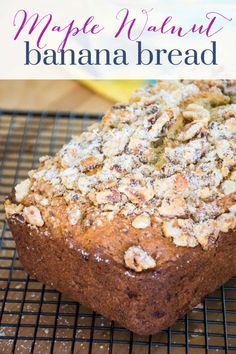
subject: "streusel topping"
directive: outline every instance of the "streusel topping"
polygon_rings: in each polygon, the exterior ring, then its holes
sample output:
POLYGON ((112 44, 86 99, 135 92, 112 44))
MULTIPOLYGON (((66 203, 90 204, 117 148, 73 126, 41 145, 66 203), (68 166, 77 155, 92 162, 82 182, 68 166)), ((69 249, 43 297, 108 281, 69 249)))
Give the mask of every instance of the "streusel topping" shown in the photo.
MULTIPOLYGON (((16 186, 17 213, 21 204, 22 213, 28 222, 38 226, 44 225, 44 209, 62 199, 66 201, 67 207, 65 212, 69 223, 73 226, 79 224, 86 227, 93 222, 99 225, 104 219, 112 220, 118 215, 130 219, 133 228, 142 229, 158 223, 165 237, 169 237, 178 246, 194 247, 200 244, 205 249, 215 242, 220 234, 236 228, 236 104, 235 81, 210 81, 189 82, 160 82, 155 86, 147 86, 134 93, 129 104, 114 105, 104 117, 101 123, 92 126, 80 136, 75 137, 58 152, 55 157, 41 157, 39 169, 29 172, 29 179, 16 186)), ((8 204, 9 214, 12 214, 12 203, 8 204)))

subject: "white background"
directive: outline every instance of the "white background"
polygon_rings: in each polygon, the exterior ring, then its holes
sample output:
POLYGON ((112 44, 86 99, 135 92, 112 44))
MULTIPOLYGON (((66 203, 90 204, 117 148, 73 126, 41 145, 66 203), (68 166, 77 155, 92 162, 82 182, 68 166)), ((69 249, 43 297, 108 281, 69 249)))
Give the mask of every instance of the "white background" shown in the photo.
MULTIPOLYGON (((1 38, 0 49, 0 79, 106 79, 171 79, 186 78, 190 79, 229 78, 236 78, 235 58, 236 50, 236 21, 234 17, 236 13, 236 1, 204 1, 198 0, 166 1, 148 0, 144 1, 136 0, 68 0, 59 2, 54 0, 39 1, 25 0, 8 0, 1 4, 0 27, 1 38), (104 31, 95 36, 79 34, 77 37, 71 38, 66 49, 73 49, 76 53, 83 48, 90 49, 93 54, 94 48, 108 48, 112 54, 114 49, 121 48, 125 49, 130 63, 128 66, 96 66, 82 65, 70 66, 46 66, 42 64, 35 66, 25 66, 25 46, 24 41, 29 40, 31 48, 36 48, 36 38, 39 32, 37 29, 30 37, 26 31, 22 32, 18 40, 14 41, 17 28, 13 26, 13 20, 15 13, 20 9, 25 9, 31 15, 36 12, 43 16, 49 13, 53 15, 52 24, 66 26, 74 19, 77 26, 81 26, 87 17, 94 15, 96 21, 105 27, 104 31), (136 26, 138 31, 142 23, 141 11, 151 9, 149 25, 160 26, 164 18, 171 15, 173 19, 172 24, 183 25, 186 29, 195 23, 200 24, 208 24, 205 17, 207 12, 212 11, 220 12, 228 17, 232 17, 232 21, 217 21, 217 27, 225 26, 217 35, 210 38, 196 34, 192 34, 183 38, 157 33, 147 32, 141 38, 143 47, 148 48, 153 51, 157 49, 169 49, 177 48, 184 52, 187 48, 196 48, 200 53, 203 49, 211 47, 210 41, 217 41, 217 66, 200 65, 196 66, 188 66, 184 64, 177 66, 171 65, 166 61, 161 65, 137 66, 137 43, 129 41, 124 33, 120 38, 114 39, 115 34, 121 22, 116 19, 116 14, 124 7, 129 8, 131 17, 138 17, 141 23, 136 26)), ((45 36, 46 49, 52 48, 56 50, 64 35, 51 32, 45 36)))

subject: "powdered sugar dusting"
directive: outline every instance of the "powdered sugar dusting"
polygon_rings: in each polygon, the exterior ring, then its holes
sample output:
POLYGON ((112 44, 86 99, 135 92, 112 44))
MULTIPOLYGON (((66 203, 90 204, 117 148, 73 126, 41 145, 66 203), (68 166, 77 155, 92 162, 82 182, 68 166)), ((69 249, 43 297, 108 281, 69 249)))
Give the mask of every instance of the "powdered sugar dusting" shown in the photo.
MULTIPOLYGON (((55 157, 42 157, 38 170, 30 172, 26 190, 23 184, 18 186, 17 191, 23 205, 35 204, 44 218, 44 210, 54 206, 57 201, 65 200, 66 206, 65 212, 70 225, 75 227, 81 224, 85 227, 101 227, 105 219, 111 221, 118 215, 131 219, 134 226, 139 224, 134 221, 145 217, 148 222, 141 224, 150 227, 158 223, 161 227, 164 235, 180 246, 196 247, 199 243, 204 248, 215 242, 220 232, 234 228, 236 218, 233 207, 235 203, 236 165, 236 106, 229 90, 227 80, 213 84, 209 82, 163 82, 143 88, 134 93, 128 105, 115 105, 106 113, 101 124, 94 126, 64 146, 55 157), (199 231, 204 227, 205 232, 199 238, 199 231)), ((14 214, 14 205, 8 205, 8 211, 14 214)))

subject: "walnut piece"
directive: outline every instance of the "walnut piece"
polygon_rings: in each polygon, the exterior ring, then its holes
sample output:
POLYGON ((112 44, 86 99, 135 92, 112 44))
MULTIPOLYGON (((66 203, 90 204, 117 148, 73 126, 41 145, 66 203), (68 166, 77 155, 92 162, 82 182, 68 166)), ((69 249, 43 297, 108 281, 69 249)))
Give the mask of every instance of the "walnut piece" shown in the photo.
POLYGON ((142 204, 152 199, 154 195, 154 191, 152 188, 140 187, 141 188, 125 186, 121 185, 119 188, 119 191, 125 194, 132 203, 137 204, 142 204))
POLYGON ((109 189, 97 193, 96 196, 96 200, 98 204, 114 203, 118 203, 120 201, 121 197, 121 196, 119 192, 115 190, 109 190, 109 189))
POLYGON ((230 229, 231 230, 235 229, 236 225, 236 216, 232 213, 227 213, 220 215, 217 219, 217 221, 221 232, 227 233, 230 229))
POLYGON ((81 160, 80 163, 82 171, 88 171, 93 169, 98 166, 102 164, 102 159, 95 156, 87 156, 87 157, 81 160))
POLYGON ((230 146, 230 142, 226 139, 220 139, 215 142, 217 156, 218 154, 219 158, 223 160, 228 157, 231 148, 230 146))
POLYGON ((193 227, 192 220, 188 219, 175 219, 168 221, 164 221, 163 226, 163 232, 165 237, 173 239, 173 242, 178 246, 180 246, 195 247, 198 243, 196 239, 193 234, 192 229, 193 227))
POLYGON ((235 118, 231 118, 227 120, 225 124, 226 128, 232 133, 230 134, 235 134, 236 132, 236 120, 235 118))
POLYGON ((236 181, 229 180, 225 180, 227 181, 224 181, 222 185, 224 194, 227 195, 232 194, 230 193, 235 193, 236 191, 236 181))
POLYGON ((30 179, 27 179, 23 181, 22 182, 15 186, 15 196, 16 200, 18 203, 22 202, 24 198, 28 195, 31 186, 31 182, 30 179))
POLYGON ((234 214, 236 214, 236 204, 232 205, 230 208, 229 206, 229 211, 234 214))
POLYGON ((185 215, 187 211, 187 207, 186 203, 184 199, 180 197, 172 197, 174 198, 170 198, 164 199, 159 210, 160 215, 163 216, 169 217, 171 218, 177 216, 185 216, 185 215))
POLYGON ((129 135, 130 133, 128 129, 126 132, 125 128, 123 131, 116 130, 111 131, 103 144, 102 150, 104 155, 108 157, 110 157, 118 155, 124 152, 125 147, 129 140, 129 135))
POLYGON ((13 203, 12 203, 8 200, 7 199, 4 205, 7 218, 10 218, 12 215, 21 213, 21 212, 23 209, 23 205, 21 204, 17 205, 13 203))
POLYGON ((144 251, 142 247, 138 246, 132 246, 125 252, 124 259, 126 267, 133 270, 137 272, 142 272, 143 270, 152 269, 156 267, 156 261, 145 251, 144 251))
POLYGON ((188 181, 184 176, 182 172, 180 172, 176 174, 175 181, 175 188, 177 192, 183 192, 188 189, 189 185, 188 181))
POLYGON ((155 193, 154 190, 151 185, 148 184, 142 174, 142 178, 123 178, 122 182, 119 187, 118 189, 121 193, 125 194, 132 203, 137 204, 142 204, 149 201, 153 198, 155 193))
POLYGON ((25 207, 23 211, 23 215, 26 221, 30 224, 34 226, 36 226, 40 227, 44 225, 44 221, 41 214, 40 210, 37 207, 33 206, 28 206, 30 207, 25 207))
POLYGON ((77 206, 72 209, 68 210, 68 217, 69 223, 73 226, 77 224, 81 217, 81 212, 79 207, 77 206))
POLYGON ((208 122, 210 119, 210 115, 209 111, 202 106, 198 104, 189 104, 186 109, 183 113, 183 117, 187 120, 194 121, 201 121, 208 122))
POLYGON ((206 221, 195 225, 194 228, 194 232, 195 236, 200 244, 203 248, 203 249, 207 249, 209 244, 209 239, 215 240, 218 238, 219 234, 219 230, 217 221, 213 220, 214 219, 210 219, 206 221))
POLYGON ((151 225, 151 221, 149 216, 144 215, 140 215, 138 216, 133 220, 132 225, 134 228, 139 229, 143 229, 149 227, 151 225))
POLYGON ((203 122, 193 122, 195 123, 190 123, 185 126, 183 130, 178 136, 178 140, 181 141, 187 141, 193 138, 202 131, 202 130, 205 126, 205 123, 203 122))
POLYGON ((172 119, 173 115, 172 115, 168 112, 164 112, 157 120, 153 125, 148 134, 151 139, 154 139, 159 136, 163 128, 166 124, 167 123, 172 119))
POLYGON ((236 171, 234 171, 231 173, 230 180, 236 181, 236 171))
POLYGON ((199 196, 202 200, 206 201, 211 198, 214 192, 213 190, 208 187, 206 187, 202 188, 199 192, 199 196))

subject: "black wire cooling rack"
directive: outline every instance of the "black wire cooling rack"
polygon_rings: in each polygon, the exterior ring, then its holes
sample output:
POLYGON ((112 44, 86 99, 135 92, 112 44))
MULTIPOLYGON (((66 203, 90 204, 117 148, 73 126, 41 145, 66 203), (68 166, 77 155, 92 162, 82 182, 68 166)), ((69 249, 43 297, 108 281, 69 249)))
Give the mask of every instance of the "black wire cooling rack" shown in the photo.
POLYGON ((179 320, 172 328, 155 336, 141 337, 130 332, 79 304, 71 301, 58 292, 38 282, 27 275, 19 262, 14 242, 3 214, 2 203, 14 184, 27 176, 27 172, 37 164, 38 159, 41 155, 54 154, 73 135, 78 134, 93 122, 99 120, 101 116, 59 113, 0 111, 0 311, 0 354, 17 353, 54 353, 101 354, 105 353, 114 354, 157 354, 169 354, 236 353, 236 277, 232 279, 195 308, 192 313, 179 320))

